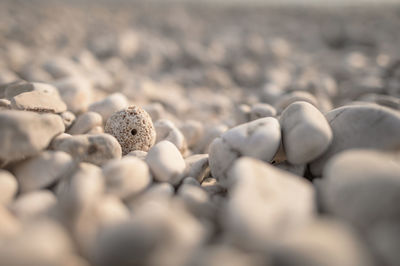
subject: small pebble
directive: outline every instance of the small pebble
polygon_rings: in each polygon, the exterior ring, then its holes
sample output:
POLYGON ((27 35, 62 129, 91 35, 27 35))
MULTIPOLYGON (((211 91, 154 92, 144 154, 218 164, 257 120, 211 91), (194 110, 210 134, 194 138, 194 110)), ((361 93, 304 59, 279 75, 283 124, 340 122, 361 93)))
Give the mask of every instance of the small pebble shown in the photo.
POLYGON ((97 126, 102 126, 103 123, 102 118, 98 113, 92 112, 87 112, 78 116, 71 128, 67 132, 72 135, 84 134, 88 132, 97 126))
MULTIPOLYGON (((110 117, 114 115, 115 113, 124 109, 128 108, 129 111, 128 104, 129 106, 128 101, 126 97, 122 94, 120 93, 115 93, 110 95, 103 99, 103 100, 92 103, 89 107, 89 111, 97 112, 98 113, 102 116, 104 124, 105 123, 106 123, 110 117)), ((132 109, 137 112, 138 112, 137 107, 132 109)))
POLYGON ((156 132, 156 143, 161 142, 159 141, 165 140, 169 141, 172 143, 183 153, 186 151, 187 147, 186 141, 184 136, 180 130, 176 127, 172 121, 165 119, 161 119, 163 120, 159 120, 154 123, 154 127, 156 132))

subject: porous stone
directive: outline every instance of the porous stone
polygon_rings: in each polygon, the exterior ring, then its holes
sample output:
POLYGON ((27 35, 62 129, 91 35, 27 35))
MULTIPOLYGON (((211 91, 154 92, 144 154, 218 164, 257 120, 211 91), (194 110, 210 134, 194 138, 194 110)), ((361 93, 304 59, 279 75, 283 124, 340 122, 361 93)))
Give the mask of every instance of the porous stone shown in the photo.
POLYGON ((40 154, 18 163, 14 165, 12 171, 18 180, 20 191, 24 193, 30 191, 44 188, 55 183, 60 179, 66 176, 72 172, 74 167, 74 162, 70 155, 67 153, 59 151, 45 151, 40 154))
POLYGON ((149 169, 147 165, 143 160, 136 158, 132 156, 128 156, 118 160, 113 160, 109 162, 103 166, 103 174, 105 178, 106 187, 106 191, 111 194, 115 195, 123 199, 134 196, 141 192, 148 187, 152 180, 149 169))
POLYGON ((288 161, 293 164, 303 164, 311 161, 315 159, 328 149, 329 146, 332 141, 332 131, 323 114, 316 108, 307 102, 297 101, 286 108, 281 114, 280 121, 282 132, 282 139, 285 152, 288 161))
POLYGON ((11 105, 13 109, 32 111, 39 112, 61 113, 67 110, 67 106, 63 101, 60 96, 57 89, 53 86, 48 84, 42 83, 30 83, 28 84, 24 84, 21 86, 28 86, 32 87, 27 91, 19 94, 11 98, 11 105))
POLYGON ((9 172, 5 170, 0 169, 0 206, 2 205, 6 205, 12 201, 16 194, 18 189, 18 184, 15 177, 9 172))
MULTIPOLYGON (((115 113, 124 109, 128 108, 128 101, 126 97, 122 94, 120 93, 114 93, 103 99, 103 100, 92 103, 89 107, 89 111, 97 112, 98 113, 103 117, 103 121, 105 122, 115 113)), ((135 107, 134 110, 136 109, 135 107)))
POLYGON ((235 162, 228 175, 230 183, 229 196, 225 210, 226 214, 223 219, 223 223, 235 242, 244 247, 257 250, 262 249, 274 242, 281 237, 281 232, 289 233, 310 221, 314 215, 315 208, 313 187, 309 181, 276 168, 259 160, 247 157, 243 157, 235 162))
POLYGON ((400 198, 400 156, 372 150, 355 149, 341 152, 330 159, 326 165, 323 172, 323 179, 321 183, 321 197, 324 209, 329 212, 363 229, 368 230, 379 223, 386 222, 400 222, 400 209, 397 203, 400 198))
POLYGON ((52 139, 57 135, 63 132, 65 128, 60 116, 52 114, 44 114, 42 115, 32 112, 17 111, 12 110, 8 111, 0 111, 0 160, 3 164, 7 164, 9 162, 22 159, 36 154, 47 147, 52 139))
POLYGON ((77 117, 77 118, 74 123, 68 131, 69 134, 74 135, 80 134, 84 134, 88 132, 92 129, 97 126, 102 126, 103 123, 101 115, 97 113, 93 112, 86 112, 77 117))
POLYGON ((67 152, 71 155, 74 160, 83 162, 87 162, 92 163, 97 165, 101 165, 109 160, 117 158, 121 158, 121 147, 116 139, 112 136, 108 134, 95 134, 91 135, 77 135, 71 136, 65 135, 64 137, 58 138, 53 141, 51 146, 54 150, 67 152))
POLYGON ((163 120, 159 120, 154 123, 154 127, 156 132, 156 143, 161 142, 159 141, 165 140, 169 141, 175 145, 183 154, 187 148, 187 146, 185 138, 181 131, 178 129, 172 121, 165 119, 161 119, 163 120))
POLYGON ((128 108, 115 113, 107 121, 105 128, 105 132, 111 134, 117 139, 121 146, 123 155, 125 155, 132 151, 139 150, 147 151, 154 145, 156 138, 156 133, 150 116, 141 108, 137 106, 131 106, 128 108))
POLYGON ((400 113, 391 109, 377 105, 371 104, 366 105, 350 106, 344 106, 333 110, 325 114, 333 133, 333 140, 327 151, 310 164, 310 169, 313 175, 317 176, 321 175, 325 163, 334 155, 342 151, 349 149, 360 148, 384 150, 389 151, 398 150, 400 146, 400 113))
POLYGON ((147 154, 146 161, 150 168, 156 180, 162 182, 168 182, 174 185, 176 185, 181 181, 184 176, 184 172, 186 167, 185 162, 181 154, 174 144, 168 141, 161 141, 151 148, 147 154))
POLYGON ((222 185, 227 185, 226 178, 227 178, 226 174, 234 161, 241 156, 247 156, 256 158, 268 162, 272 160, 279 147, 281 139, 281 132, 278 120, 271 117, 266 117, 240 125, 223 133, 221 137, 214 140, 210 147, 209 160, 211 172, 213 177, 217 178, 222 185))

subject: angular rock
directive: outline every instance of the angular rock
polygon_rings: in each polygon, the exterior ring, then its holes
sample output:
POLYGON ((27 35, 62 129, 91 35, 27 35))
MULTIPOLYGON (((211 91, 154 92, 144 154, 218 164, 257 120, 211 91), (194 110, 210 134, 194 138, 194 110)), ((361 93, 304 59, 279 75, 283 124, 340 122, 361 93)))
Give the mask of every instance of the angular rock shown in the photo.
POLYGON ((314 191, 312 185, 307 180, 278 169, 268 164, 252 158, 245 157, 236 161, 229 172, 228 176, 230 183, 229 197, 226 207, 226 214, 222 220, 235 242, 244 247, 257 250, 265 247, 280 238, 282 232, 288 233, 310 221, 314 214, 315 209, 314 198, 314 191))
POLYGON ((311 161, 315 159, 328 149, 329 146, 332 141, 332 131, 323 114, 319 110, 309 103, 298 101, 288 106, 282 113, 280 118, 280 122, 282 130, 282 139, 285 152, 288 161, 293 164, 303 164, 311 161))
POLYGON ((242 156, 246 156, 256 158, 267 162, 271 161, 278 150, 281 139, 281 133, 279 123, 275 118, 270 117, 266 117, 244 124, 240 125, 225 132, 221 137, 214 140, 210 147, 209 161, 211 172, 213 177, 217 178, 222 185, 227 185, 226 180, 226 174, 233 162, 238 158, 242 156))
POLYGON ((122 151, 120 146, 117 140, 112 136, 108 134, 94 134, 92 135, 82 135, 66 136, 62 138, 55 139, 52 143, 52 147, 54 150, 67 152, 77 161, 92 163, 97 165, 101 165, 108 161, 108 160, 121 158, 122 151))
POLYGON ((316 160, 310 164, 310 169, 313 175, 317 176, 321 175, 325 163, 334 155, 342 151, 349 149, 360 148, 384 150, 389 151, 398 150, 400 146, 400 113, 391 109, 376 105, 370 104, 369 105, 351 106, 346 106, 335 109, 326 114, 327 119, 333 132, 333 139, 332 143, 326 152, 316 160))
POLYGON ((13 111, 0 111, 0 160, 3 164, 7 164, 9 162, 22 159, 36 154, 47 147, 52 139, 57 135, 65 131, 64 125, 60 116, 52 114, 45 114, 41 115, 33 112, 13 111))
POLYGON ((181 154, 174 144, 168 141, 161 141, 151 148, 148 152, 146 159, 146 161, 150 168, 154 176, 155 180, 162 182, 168 182, 174 185, 176 185, 181 181, 184 176, 185 166, 186 168, 185 162, 181 154))
POLYGON ((109 162, 103 166, 103 174, 105 178, 106 187, 106 191, 111 194, 115 195, 122 199, 125 199, 136 195, 141 192, 148 187, 152 180, 149 169, 147 165, 143 160, 136 158, 132 156, 122 158, 121 160, 113 160, 109 162))
POLYGON ((75 164, 72 157, 67 153, 59 151, 45 151, 40 154, 18 163, 14 165, 12 170, 18 181, 21 193, 27 192, 39 189, 45 188, 55 183, 60 179, 67 176, 73 172, 75 164))

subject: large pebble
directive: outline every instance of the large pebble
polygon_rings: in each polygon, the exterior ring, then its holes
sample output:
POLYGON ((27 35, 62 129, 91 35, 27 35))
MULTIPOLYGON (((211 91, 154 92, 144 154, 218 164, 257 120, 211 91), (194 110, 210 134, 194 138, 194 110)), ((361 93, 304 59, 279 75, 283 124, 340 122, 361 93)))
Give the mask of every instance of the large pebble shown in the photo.
POLYGON ((67 110, 67 106, 66 105, 61 98, 57 89, 53 86, 48 84, 42 83, 30 83, 22 86, 30 86, 32 87, 29 91, 21 93, 11 98, 11 105, 13 109, 42 112, 61 113, 67 110))
POLYGON ((282 130, 282 139, 285 152, 288 161, 293 164, 303 164, 312 161, 326 151, 332 141, 332 131, 323 114, 319 110, 309 103, 298 101, 288 106, 282 113, 280 118, 280 122, 282 130))
POLYGON ((60 138, 55 139, 52 143, 52 147, 54 150, 63 151, 69 153, 75 160, 79 161, 92 163, 97 165, 101 165, 109 160, 117 158, 121 158, 122 151, 120 146, 117 140, 112 136, 108 134, 94 134, 92 135, 80 135, 68 136, 60 138))
POLYGON ((21 193, 44 188, 53 184, 73 171, 74 165, 73 160, 69 154, 59 151, 45 151, 36 156, 30 158, 14 165, 12 170, 18 181, 21 193))
POLYGON ((0 205, 6 205, 12 201, 15 196, 17 192, 18 186, 18 184, 15 177, 9 172, 5 170, 0 169, 0 205))
POLYGON ((244 124, 240 125, 225 132, 221 137, 214 140, 210 147, 209 162, 212 175, 218 179, 224 186, 226 183, 226 174, 233 162, 238 158, 242 156, 247 156, 259 159, 268 162, 273 159, 274 156, 278 150, 281 139, 281 132, 279 122, 274 118, 270 117, 266 117, 244 124))
POLYGON ((321 193, 322 201, 325 210, 352 223, 361 228, 366 229, 379 223, 388 221, 400 223, 400 209, 397 203, 400 199, 400 156, 371 150, 349 150, 338 154, 328 161, 324 169, 321 193))
POLYGON ((186 167, 185 162, 180 152, 175 145, 168 141, 161 141, 154 146, 150 149, 147 155, 146 160, 156 180, 162 182, 168 182, 174 185, 178 184, 184 176, 184 172, 186 167))
POLYGON ((320 176, 325 163, 334 155, 340 152, 348 149, 359 148, 386 150, 395 150, 400 148, 400 113, 391 109, 371 104, 372 105, 350 106, 346 106, 335 109, 325 115, 333 131, 333 139, 332 143, 326 152, 318 159, 311 163, 310 168, 312 173, 316 176, 320 176))
POLYGON ((102 126, 103 122, 102 120, 102 116, 100 114, 93 112, 87 112, 83 114, 79 115, 71 127, 68 131, 69 134, 74 135, 80 134, 84 134, 88 132, 97 126, 102 126))
POLYGON ((57 135, 65 131, 64 125, 60 116, 52 114, 45 114, 41 115, 33 112, 15 111, 0 111, 0 161, 6 163, 35 155, 47 147, 52 139, 57 135))
POLYGON ((134 196, 144 190, 151 182, 151 177, 149 169, 146 163, 142 160, 138 158, 132 156, 128 156, 118 160, 113 160, 109 162, 103 166, 103 174, 105 178, 106 187, 106 191, 111 194, 113 194, 123 199, 134 196))
POLYGON ((339 266, 369 266, 374 265, 368 252, 355 233, 347 226, 337 222, 328 220, 317 220, 290 234, 283 236, 278 242, 276 246, 272 251, 273 265, 286 266, 339 266))
POLYGON ((124 94, 119 93, 115 93, 113 94, 112 94, 100 101, 92 103, 89 107, 89 111, 97 112, 98 113, 103 117, 103 121, 106 122, 115 112, 119 111, 128 107, 128 101, 124 94))
POLYGON ((282 232, 288 233, 309 221, 313 216, 315 210, 314 197, 314 191, 312 185, 307 180, 276 168, 266 163, 252 158, 245 157, 236 161, 228 175, 231 183, 230 194, 226 207, 226 214, 223 218, 224 224, 235 242, 244 247, 254 249, 264 248, 280 237, 282 232))

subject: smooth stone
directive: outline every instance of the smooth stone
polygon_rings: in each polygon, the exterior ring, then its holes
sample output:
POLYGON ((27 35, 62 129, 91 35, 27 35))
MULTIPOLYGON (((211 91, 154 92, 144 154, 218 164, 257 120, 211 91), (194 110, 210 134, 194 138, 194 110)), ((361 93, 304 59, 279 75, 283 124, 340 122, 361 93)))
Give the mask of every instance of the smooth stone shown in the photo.
POLYGON ((156 132, 156 143, 165 140, 169 141, 175 145, 183 154, 187 148, 187 146, 185 138, 181 131, 178 129, 172 121, 165 119, 161 119, 163 120, 159 120, 154 123, 154 127, 156 132))
POLYGON ((254 104, 251 108, 249 116, 250 116, 250 121, 256 120, 260 118, 267 117, 275 117, 277 113, 276 109, 273 106, 266 103, 256 103, 258 104, 254 104))
POLYGON ((327 161, 334 155, 342 151, 349 149, 361 148, 391 151, 398 150, 400 146, 400 113, 391 109, 372 104, 358 106, 346 106, 335 109, 327 113, 326 117, 329 123, 333 133, 333 139, 332 143, 326 152, 321 156, 310 164, 311 173, 315 176, 320 176, 327 161))
POLYGON ((281 132, 278 120, 272 117, 266 117, 240 125, 229 130, 222 134, 221 137, 214 140, 210 147, 209 161, 211 172, 213 177, 217 178, 222 185, 227 185, 227 172, 235 160, 243 156, 253 157, 267 162, 271 161, 278 150, 281 139, 281 132))
POLYGON ((148 187, 152 180, 149 168, 146 163, 142 160, 132 156, 122 158, 121 160, 113 160, 104 165, 102 170, 105 178, 106 187, 106 191, 111 194, 117 196, 122 199, 125 199, 137 195, 148 187))
POLYGON ((97 165, 101 165, 108 161, 108 160, 121 158, 122 154, 121 148, 117 140, 112 136, 108 134, 95 134, 91 135, 76 135, 68 137, 68 136, 62 138, 56 139, 52 142, 52 147, 54 150, 67 152, 77 161, 92 163, 97 165))
POLYGON ((7 110, 11 109, 11 102, 9 100, 5 99, 0 99, 0 111, 3 110, 7 110))
POLYGON ((202 137, 204 133, 204 128, 202 123, 198 121, 193 120, 189 120, 185 122, 184 122, 179 128, 185 138, 187 144, 189 148, 191 148, 195 146, 202 137))
POLYGON ((73 113, 69 111, 64 111, 66 112, 62 112, 60 115, 62 119, 66 130, 67 130, 72 126, 75 121, 76 117, 73 113))
POLYGON ((6 239, 14 236, 21 232, 21 224, 18 218, 13 214, 12 213, 7 206, 0 205, 0 238, 2 239, 6 239))
POLYGON ((339 265, 344 266, 370 266, 375 265, 371 257, 369 252, 361 241, 356 233, 348 226, 331 220, 324 220, 320 219, 314 221, 290 234, 284 234, 272 250, 272 259, 274 265, 289 266, 335 266, 339 265))
POLYGON ((294 91, 283 95, 280 98, 274 105, 279 114, 281 112, 291 104, 297 101, 304 101, 309 103, 317 107, 319 106, 318 101, 316 97, 310 93, 305 91, 294 91))
POLYGON ((306 169, 306 164, 294 165, 293 165, 286 161, 285 161, 275 164, 274 165, 274 166, 282 170, 287 171, 295 175, 303 177, 305 173, 306 169))
POLYGON ((23 193, 44 188, 55 183, 60 179, 70 174, 73 170, 75 165, 72 157, 67 153, 59 151, 45 151, 40 154, 18 163, 11 168, 18 181, 20 190, 23 193))
POLYGON ((56 206, 57 200, 53 193, 47 190, 39 190, 20 195, 10 206, 10 210, 19 218, 25 220, 36 219, 40 217, 45 217, 49 215, 52 209, 56 206))
POLYGON ((30 87, 31 85, 33 90, 25 92, 19 94, 11 98, 11 105, 13 109, 31 111, 40 112, 61 113, 67 110, 67 105, 63 101, 60 96, 58 90, 53 86, 49 84, 41 83, 29 83, 30 87))
POLYGON ((383 263, 385 265, 395 266, 400 264, 400 255, 398 251, 398 248, 400 244, 400 226, 398 222, 389 222, 387 223, 383 223, 376 226, 368 231, 368 242, 371 246, 371 248, 377 256, 383 263))
POLYGON ((196 179, 193 177, 189 176, 185 178, 182 181, 182 185, 186 184, 195 186, 199 186, 200 188, 200 182, 196 179))
POLYGON ((225 214, 222 221, 235 243, 248 249, 262 250, 267 246, 273 243, 280 238, 282 232, 289 233, 307 223, 312 219, 315 213, 314 190, 310 182, 303 178, 293 175, 288 172, 280 170, 270 164, 248 157, 243 157, 235 162, 228 175, 230 183, 229 196, 225 209, 225 214))
POLYGON ((93 112, 87 112, 78 116, 74 123, 68 131, 69 134, 73 135, 84 134, 88 132, 92 129, 97 126, 102 126, 103 122, 102 120, 102 116, 100 114, 93 112))
POLYGON ((118 93, 113 93, 102 100, 92 103, 89 107, 89 111, 91 111, 99 113, 103 118, 103 122, 106 122, 115 112, 120 111, 127 108, 129 104, 127 99, 124 94, 118 93))
POLYGON ((156 121, 162 118, 166 112, 162 104, 158 103, 153 103, 143 107, 144 110, 149 114, 153 121, 156 121))
POLYGON ((396 110, 400 110, 400 98, 393 96, 382 94, 377 94, 371 93, 369 94, 365 94, 361 96, 358 100, 363 101, 374 103, 391 108, 396 110))
POLYGON ((5 94, 1 97, 4 98, 10 99, 22 93, 29 92, 33 91, 35 88, 35 84, 39 84, 37 83, 33 83, 22 81, 19 80, 8 84, 5 84, 5 86, 2 86, 3 90, 3 94, 5 94))
POLYGON ((138 158, 142 160, 146 160, 145 159, 147 155, 147 152, 146 151, 138 150, 134 150, 136 151, 132 151, 125 156, 130 156, 138 158))
POLYGON ((185 172, 185 176, 189 177, 193 177, 196 180, 201 183, 210 173, 209 163, 208 158, 208 154, 196 154, 185 158, 186 168, 185 172))
POLYGON ((196 217, 202 219, 204 218, 208 220, 212 220, 214 218, 216 211, 215 207, 210 200, 209 194, 203 189, 199 186, 188 184, 182 184, 179 188, 177 192, 177 196, 181 198, 184 202, 190 212, 196 217))
POLYGON ((212 143, 214 139, 222 135, 229 128, 225 125, 221 124, 208 128, 206 128, 202 138, 196 144, 193 149, 194 154, 205 153, 209 153, 209 147, 211 143, 212 143))
POLYGON ((13 200, 17 192, 18 188, 18 184, 16 178, 9 172, 5 170, 0 169, 0 206, 3 205, 5 206, 13 200))
POLYGON ((292 164, 298 165, 309 162, 317 158, 327 150, 332 141, 332 131, 325 117, 319 110, 309 103, 298 101, 288 106, 282 113, 280 118, 280 122, 282 130, 282 137, 283 145, 287 159, 292 164))
POLYGON ((43 114, 41 115, 33 112, 17 111, 12 110, 8 111, 0 111, 0 160, 3 164, 7 164, 9 162, 22 159, 37 154, 48 146, 51 140, 57 135, 63 132, 65 128, 60 116, 52 114, 43 114))
POLYGON ((371 150, 355 149, 339 153, 329 160, 324 169, 321 184, 321 198, 324 210, 349 222, 362 229, 368 230, 374 225, 387 221, 400 223, 400 209, 397 203, 400 199, 400 155, 398 155, 371 150))
POLYGON ((100 134, 105 133, 103 127, 104 126, 95 126, 95 127, 91 129, 86 133, 89 134, 100 134))
POLYGON ((238 125, 249 122, 250 120, 250 116, 251 108, 249 105, 243 104, 241 104, 235 108, 234 111, 234 116, 236 123, 236 125, 238 125))
POLYGON ((79 70, 78 64, 71 60, 71 59, 64 57, 56 57, 48 60, 42 65, 43 69, 49 73, 53 78, 54 79, 58 79, 73 76, 78 74, 80 69, 79 70))
POLYGON ((79 114, 87 111, 88 107, 92 101, 93 93, 93 86, 89 80, 84 77, 80 76, 72 76, 61 79, 57 80, 52 83, 58 90, 62 99, 65 103, 67 105, 67 109, 75 114, 79 114))
POLYGON ((146 159, 147 164, 148 164, 154 176, 155 180, 162 182, 168 182, 174 185, 176 185, 181 181, 184 176, 184 172, 186 167, 185 162, 180 152, 174 144, 165 140, 158 143, 149 150, 146 159))

